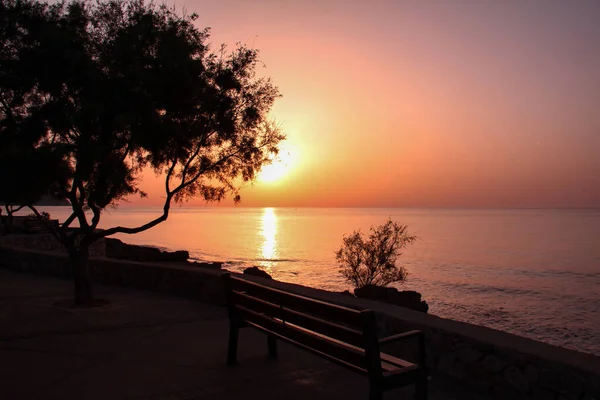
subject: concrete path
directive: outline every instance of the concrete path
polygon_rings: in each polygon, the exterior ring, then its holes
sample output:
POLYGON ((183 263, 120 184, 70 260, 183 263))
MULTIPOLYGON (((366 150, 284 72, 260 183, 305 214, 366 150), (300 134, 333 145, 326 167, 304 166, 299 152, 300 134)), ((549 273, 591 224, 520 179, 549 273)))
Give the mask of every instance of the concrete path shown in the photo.
MULTIPOLYGON (((28 399, 231 399, 249 398, 254 399, 368 399, 368 386, 365 378, 293 347, 281 343, 279 360, 266 359, 266 337, 253 329, 243 329, 240 335, 239 366, 227 368, 224 363, 227 346, 228 322, 224 308, 157 294, 130 289, 96 286, 96 297, 110 300, 111 306, 89 310, 72 310, 53 306, 56 301, 69 297, 72 289, 69 281, 18 274, 0 269, 0 398, 13 400, 28 399)), ((472 399, 458 388, 432 380, 430 399, 472 399)), ((412 387, 387 393, 385 399, 413 398, 412 387)))

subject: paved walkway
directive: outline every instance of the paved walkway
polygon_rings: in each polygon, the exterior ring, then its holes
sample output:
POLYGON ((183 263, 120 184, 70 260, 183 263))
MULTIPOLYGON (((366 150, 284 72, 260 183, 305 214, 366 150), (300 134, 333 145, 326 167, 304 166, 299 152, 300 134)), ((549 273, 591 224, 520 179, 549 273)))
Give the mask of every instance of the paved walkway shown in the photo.
MULTIPOLYGON (((291 346, 281 344, 279 360, 267 360, 266 355, 266 340, 262 333, 246 328, 240 332, 239 366, 227 368, 224 363, 226 353, 228 322, 224 308, 152 293, 115 287, 96 287, 96 297, 110 299, 111 306, 89 310, 66 310, 52 304, 69 296, 72 289, 69 281, 18 274, 0 269, 0 398, 13 400, 28 399, 235 399, 243 398, 262 399, 367 399, 367 380, 362 377, 291 346)), ((430 399, 466 399, 465 393, 433 380, 430 389, 430 399)), ((385 399, 413 398, 412 387, 387 393, 385 399)))

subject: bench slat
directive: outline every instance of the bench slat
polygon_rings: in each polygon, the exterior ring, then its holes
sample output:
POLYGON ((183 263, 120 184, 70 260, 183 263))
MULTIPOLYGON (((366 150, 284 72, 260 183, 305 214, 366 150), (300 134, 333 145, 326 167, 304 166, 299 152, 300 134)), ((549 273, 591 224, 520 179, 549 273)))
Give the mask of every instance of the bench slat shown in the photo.
POLYGON ((278 339, 313 353, 317 355, 342 366, 350 369, 362 374, 367 374, 366 369, 357 366, 336 358, 331 355, 315 349, 308 346, 302 343, 297 342, 287 337, 281 335, 277 333, 271 331, 260 325, 249 322, 248 321, 248 325, 253 327, 266 333, 274 336, 278 339))
POLYGON ((278 319, 304 327, 312 331, 317 332, 329 337, 357 346, 363 346, 363 339, 362 332, 340 325, 325 320, 283 307, 238 291, 233 291, 234 299, 233 299, 236 304, 244 305, 250 309, 261 312, 278 319))
MULTIPOLYGON (((411 369, 418 366, 415 364, 398 358, 385 353, 379 353, 381 362, 382 370, 388 372, 396 371, 404 369, 411 369)), ((345 343, 339 341, 335 339, 327 338, 328 339, 335 343, 337 343, 341 346, 346 347, 355 351, 355 352, 364 354, 365 352, 363 348, 355 346, 345 343)), ((304 330, 312 334, 319 336, 324 336, 318 333, 309 331, 302 327, 295 327, 301 330, 304 330)))
MULTIPOLYGON (((382 370, 388 372, 397 371, 405 369, 408 371, 418 367, 418 365, 398 358, 385 353, 379 353, 381 362, 382 370)), ((363 348, 355 346, 345 343, 333 338, 325 337, 319 333, 310 331, 302 327, 296 326, 297 329, 305 331, 310 334, 319 336, 338 344, 343 347, 346 347, 353 350, 357 353, 365 354, 365 350, 363 348)))
POLYGON ((382 361, 382 363, 385 362, 394 366, 395 366, 395 369, 401 368, 405 368, 415 366, 416 364, 407 361, 390 355, 385 353, 380 353, 380 357, 382 361))
POLYGON ((269 316, 259 313, 240 305, 235 308, 240 312, 243 319, 257 327, 261 327, 271 332, 276 333, 279 337, 288 339, 295 342, 303 344, 305 348, 310 348, 351 365, 353 365, 359 369, 366 369, 366 358, 364 354, 348 346, 344 346, 333 340, 325 336, 273 318, 269 316))
POLYGON ((250 295, 261 298, 268 301, 300 312, 317 315, 322 318, 362 330, 362 323, 360 311, 310 298, 269 287, 235 277, 231 277, 232 289, 244 292, 250 295))

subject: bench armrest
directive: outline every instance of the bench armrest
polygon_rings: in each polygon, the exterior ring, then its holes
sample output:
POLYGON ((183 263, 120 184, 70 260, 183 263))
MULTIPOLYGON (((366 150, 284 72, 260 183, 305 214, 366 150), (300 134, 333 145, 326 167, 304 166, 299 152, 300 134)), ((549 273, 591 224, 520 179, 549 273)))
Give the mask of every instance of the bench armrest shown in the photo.
POLYGON ((418 330, 411 330, 413 331, 404 332, 399 334, 393 335, 380 339, 379 342, 380 345, 389 343, 395 341, 413 337, 418 337, 418 363, 424 368, 426 368, 426 354, 425 337, 423 332, 418 330))
POLYGON ((398 334, 393 335, 380 339, 379 340, 379 344, 384 344, 398 340, 399 340, 411 337, 416 336, 420 339, 418 340, 423 340, 423 333, 420 331, 416 330, 412 330, 412 331, 405 332, 398 334))

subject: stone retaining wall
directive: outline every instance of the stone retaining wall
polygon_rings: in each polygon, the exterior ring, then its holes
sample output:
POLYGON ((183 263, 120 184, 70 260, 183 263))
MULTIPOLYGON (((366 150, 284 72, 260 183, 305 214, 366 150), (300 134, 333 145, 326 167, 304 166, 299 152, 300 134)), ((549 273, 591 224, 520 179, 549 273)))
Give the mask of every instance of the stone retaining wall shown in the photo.
MULTIPOLYGON (((370 308, 377 312, 380 336, 384 336, 412 329, 421 329, 425 334, 427 343, 428 367, 433 378, 449 379, 492 399, 600 400, 600 358, 483 327, 446 319, 387 304, 364 299, 357 299, 346 295, 245 275, 246 279, 318 299, 358 309, 370 308)), ((114 260, 105 258, 93 258, 91 262, 95 282, 126 286, 174 294, 215 304, 224 304, 220 279, 221 271, 216 269, 114 260)), ((0 247, 0 266, 26 272, 64 277, 70 277, 70 267, 66 256, 58 254, 0 247)), ((387 345, 383 351, 411 360, 415 356, 413 343, 387 345)))
MULTIPOLYGON (((222 271, 217 269, 154 263, 146 263, 105 258, 90 258, 91 265, 94 282, 111 285, 126 286, 172 294, 209 303, 224 305, 224 297, 220 279, 222 271)), ((29 251, 13 248, 0 247, 0 267, 28 273, 65 278, 70 278, 72 274, 69 259, 66 255, 39 251, 29 251)))
MULTIPOLYGON (((454 326, 455 321, 443 320, 433 324, 429 320, 418 323, 411 323, 399 318, 393 312, 380 314, 381 331, 391 333, 404 331, 408 329, 419 329, 424 331, 427 339, 428 365, 433 376, 440 375, 466 386, 481 394, 487 395, 495 399, 538 399, 561 400, 600 399, 600 358, 482 327, 467 324, 463 327, 454 326)), ((399 346, 385 351, 406 354, 406 350, 399 346)))

